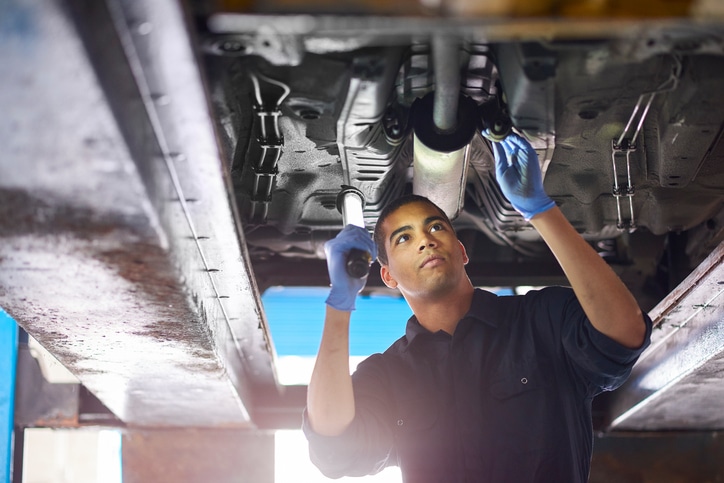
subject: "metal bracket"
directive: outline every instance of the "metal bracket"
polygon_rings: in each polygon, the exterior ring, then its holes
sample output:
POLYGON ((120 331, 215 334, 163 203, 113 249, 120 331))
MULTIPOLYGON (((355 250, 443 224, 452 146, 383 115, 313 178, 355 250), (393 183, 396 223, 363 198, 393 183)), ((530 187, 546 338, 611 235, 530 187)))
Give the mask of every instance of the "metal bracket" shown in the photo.
POLYGON ((279 126, 279 119, 282 114, 280 108, 281 104, 291 92, 288 86, 280 82, 257 73, 250 76, 254 86, 255 102, 255 112, 259 121, 260 132, 257 140, 261 153, 257 163, 252 166, 252 171, 254 175, 253 187, 251 195, 252 209, 251 219, 255 223, 263 223, 267 217, 268 205, 271 201, 271 195, 278 171, 277 164, 283 152, 284 139, 279 126), (267 92, 263 93, 260 81, 264 82, 265 86, 277 90, 281 88, 281 93, 277 95, 271 95, 267 92))
POLYGON ((633 204, 633 197, 635 193, 635 188, 632 181, 630 154, 638 148, 636 143, 654 99, 659 94, 673 90, 677 87, 682 69, 681 61, 677 55, 673 57, 675 64, 670 77, 655 90, 641 94, 623 131, 618 139, 612 141, 612 161, 614 182, 612 193, 616 200, 617 212, 617 229, 633 232, 636 228, 633 204), (619 186, 616 162, 616 153, 625 153, 627 182, 625 187, 619 186), (629 220, 624 220, 622 216, 621 198, 628 198, 629 212, 629 220), (632 137, 628 138, 627 136, 642 106, 644 106, 632 137))
POLYGON ((652 103, 657 93, 653 92, 640 95, 632 113, 621 135, 617 140, 612 140, 612 162, 614 182, 612 193, 616 201, 617 213, 617 228, 620 230, 627 230, 632 233, 636 228, 633 204, 633 197, 635 193, 635 188, 632 181, 630 162, 630 154, 637 149, 636 141, 641 130, 652 103), (619 186, 616 159, 616 153, 625 153, 627 182, 625 187, 619 186), (626 137, 640 109, 643 101, 648 97, 643 111, 640 116, 636 129, 631 139, 626 137), (628 198, 629 212, 629 220, 624 220, 622 214, 621 199, 624 197, 628 198))
POLYGON ((633 197, 635 193, 635 187, 632 180, 630 153, 636 150, 636 145, 632 144, 626 139, 619 139, 620 145, 616 141, 612 141, 612 163, 614 183, 612 189, 612 193, 616 201, 617 215, 617 228, 620 230, 627 230, 632 233, 636 228, 635 217, 633 205, 633 197), (625 153, 626 167, 626 185, 622 187, 619 183, 619 178, 617 166, 617 153, 625 153), (629 214, 629 218, 624 221, 622 213, 622 198, 628 198, 629 214))
POLYGON ((15 425, 23 427, 77 427, 79 419, 79 384, 73 383, 50 383, 45 380, 37 361, 32 355, 26 344, 20 344, 18 348, 17 381, 15 412, 15 425))
POLYGON ((53 383, 46 380, 36 358, 32 355, 27 343, 20 343, 18 347, 16 396, 14 426, 21 428, 41 427, 54 428, 74 428, 86 425, 123 426, 122 422, 99 400, 82 385, 77 383, 53 383))

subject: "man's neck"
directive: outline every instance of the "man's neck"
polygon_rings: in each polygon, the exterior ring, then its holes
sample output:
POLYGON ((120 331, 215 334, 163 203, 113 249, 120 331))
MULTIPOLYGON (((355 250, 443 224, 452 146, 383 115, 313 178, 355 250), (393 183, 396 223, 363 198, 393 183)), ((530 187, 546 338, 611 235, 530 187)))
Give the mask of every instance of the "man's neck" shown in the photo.
POLYGON ((454 332, 459 321, 469 310, 472 303, 474 288, 469 284, 451 293, 435 297, 426 297, 419 299, 410 297, 406 297, 409 304, 419 323, 425 328, 433 333, 442 330, 452 335, 454 332))

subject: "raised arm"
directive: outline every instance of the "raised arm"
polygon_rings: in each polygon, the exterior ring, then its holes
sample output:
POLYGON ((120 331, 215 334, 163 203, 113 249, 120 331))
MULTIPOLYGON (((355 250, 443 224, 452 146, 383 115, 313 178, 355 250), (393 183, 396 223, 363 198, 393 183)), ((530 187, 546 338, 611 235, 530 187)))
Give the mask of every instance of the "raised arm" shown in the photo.
POLYGON ((646 331, 642 312, 636 300, 614 271, 576 231, 558 208, 554 207, 533 217, 530 222, 539 232, 559 262, 587 316, 595 328, 612 339, 629 348, 635 349, 643 344, 646 331))
POLYGON ((516 134, 512 134, 501 142, 493 144, 496 161, 496 176, 503 192, 516 209, 536 228, 559 262, 589 320, 597 330, 626 347, 637 348, 643 344, 646 330, 642 312, 634 297, 615 273, 585 240, 576 231, 544 191, 537 155, 528 142, 516 134))
POLYGON ((321 343, 308 389, 307 400, 307 411, 309 423, 312 429, 319 434, 327 436, 339 435, 350 425, 355 415, 354 395, 349 368, 349 328, 351 311, 355 309, 356 296, 364 287, 366 279, 356 279, 348 276, 345 269, 346 255, 353 247, 367 251, 376 259, 376 251, 373 241, 365 229, 348 224, 337 237, 324 244, 331 284, 331 290, 326 302, 327 306, 321 343))
POLYGON ((355 413, 355 408, 351 377, 349 371, 349 334, 350 312, 337 310, 327 305, 322 339, 307 393, 307 412, 310 425, 315 432, 327 436, 333 436, 341 434, 353 420, 355 413))

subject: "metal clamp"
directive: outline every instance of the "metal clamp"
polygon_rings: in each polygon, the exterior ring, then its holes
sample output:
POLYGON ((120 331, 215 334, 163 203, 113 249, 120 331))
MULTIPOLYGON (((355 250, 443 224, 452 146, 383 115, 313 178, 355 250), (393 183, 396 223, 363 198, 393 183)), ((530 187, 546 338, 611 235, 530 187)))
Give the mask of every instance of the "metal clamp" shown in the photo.
POLYGON ((613 183, 612 193, 616 201, 617 213, 617 228, 620 230, 627 230, 632 233, 636 228, 635 218, 633 204, 633 197, 635 193, 635 187, 632 183, 630 153, 636 150, 636 142, 656 93, 657 92, 653 92, 640 95, 632 113, 621 135, 617 140, 612 140, 612 161, 614 184, 613 183), (625 153, 627 182, 625 187, 620 187, 617 168, 616 157, 617 153, 625 153), (636 129, 631 140, 626 137, 640 109, 642 104, 647 97, 648 97, 643 111, 640 116, 636 129), (629 212, 629 220, 624 220, 622 214, 622 198, 628 198, 629 212))
POLYGON ((266 218, 268 210, 268 205, 271 201, 271 195, 278 171, 277 165, 283 151, 284 140, 279 125, 279 119, 281 115, 280 107, 282 103, 291 92, 288 86, 280 82, 257 73, 250 76, 254 86, 255 103, 254 110, 259 121, 260 133, 257 140, 261 153, 257 162, 252 167, 254 178, 251 196, 252 207, 251 220, 256 223, 262 223, 266 218), (281 88, 281 94, 273 97, 263 95, 260 80, 271 86, 281 88))
POLYGON ((617 145, 615 139, 612 143, 612 161, 614 184, 613 183, 612 193, 616 201, 617 215, 617 228, 620 230, 627 230, 632 233, 636 228, 635 218, 633 204, 633 197, 635 193, 635 187, 632 181, 630 155, 632 151, 635 151, 636 146, 624 141, 621 145, 617 145), (626 186, 619 185, 619 179, 616 160, 616 153, 625 153, 626 165, 626 186), (629 212, 629 218, 624 221, 622 213, 622 198, 628 198, 629 212))

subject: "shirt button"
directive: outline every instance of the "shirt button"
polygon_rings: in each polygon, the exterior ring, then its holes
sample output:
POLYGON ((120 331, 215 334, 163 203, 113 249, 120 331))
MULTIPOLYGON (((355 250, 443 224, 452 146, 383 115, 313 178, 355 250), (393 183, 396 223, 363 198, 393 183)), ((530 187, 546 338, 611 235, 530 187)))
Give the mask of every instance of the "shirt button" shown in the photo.
POLYGON ((526 384, 528 383, 528 379, 524 377, 523 378, 522 377, 520 381, 522 384, 526 384))
POLYGON ((398 419, 397 421, 397 425, 400 426, 402 426, 404 423, 402 419, 398 419))

